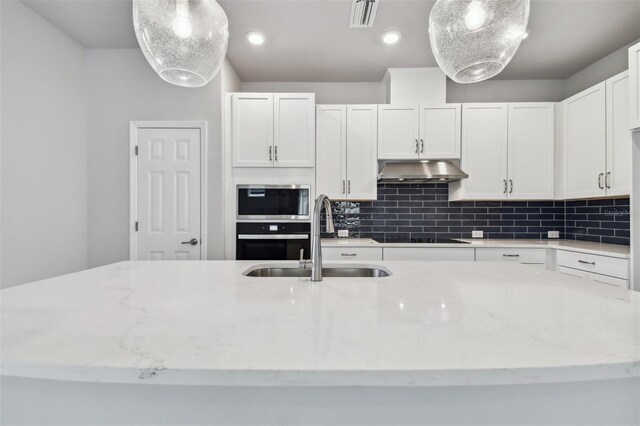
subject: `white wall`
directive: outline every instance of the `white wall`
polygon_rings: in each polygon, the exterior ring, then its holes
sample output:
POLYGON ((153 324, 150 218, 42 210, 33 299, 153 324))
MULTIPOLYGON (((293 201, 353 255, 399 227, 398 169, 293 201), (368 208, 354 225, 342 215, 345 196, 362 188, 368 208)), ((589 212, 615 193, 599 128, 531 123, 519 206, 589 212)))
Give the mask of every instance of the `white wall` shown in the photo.
POLYGON ((1 15, 1 84, 2 90, 1 167, 2 220, 1 251, 2 255, 1 286, 6 287, 84 269, 87 265, 87 106, 83 47, 18 1, 0 1, 1 15))
POLYGON ((455 103, 488 102, 557 102, 563 99, 564 88, 565 80, 489 80, 472 84, 461 84, 448 80, 447 83, 447 102, 455 103))
POLYGON ((595 62, 587 67, 568 78, 565 82, 564 93, 563 99, 570 97, 577 93, 620 73, 628 69, 628 48, 632 45, 638 43, 639 39, 617 50, 595 62))
MULTIPOLYGON (((564 80, 492 80, 479 83, 464 85, 448 80, 446 97, 448 102, 501 102, 538 101, 553 102, 562 100, 564 91, 564 80)), ((386 85, 382 82, 242 82, 242 92, 269 92, 316 93, 316 104, 379 104, 386 103, 387 96, 386 85)))
POLYGON ((209 128, 209 174, 208 259, 219 259, 223 256, 221 152, 222 146, 221 119, 221 74, 230 73, 230 65, 226 64, 221 73, 206 87, 195 89, 185 89, 166 83, 157 76, 148 64, 139 49, 89 49, 86 54, 89 95, 89 149, 88 153, 89 175, 89 263, 91 267, 129 259, 129 124, 130 120, 184 120, 207 121, 209 128))

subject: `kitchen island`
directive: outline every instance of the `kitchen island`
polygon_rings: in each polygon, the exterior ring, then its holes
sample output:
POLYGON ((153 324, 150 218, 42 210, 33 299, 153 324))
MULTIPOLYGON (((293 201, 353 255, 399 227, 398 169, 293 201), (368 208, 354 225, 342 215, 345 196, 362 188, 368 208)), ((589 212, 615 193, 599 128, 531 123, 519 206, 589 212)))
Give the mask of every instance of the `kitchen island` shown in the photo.
POLYGON ((638 424, 640 416, 640 294, 518 264, 458 262, 380 262, 392 275, 384 278, 328 278, 313 285, 308 278, 259 278, 242 275, 256 262, 209 261, 203 262, 123 262, 1 291, 2 421, 8 424, 47 421, 90 424, 93 418, 109 423, 165 424, 232 423, 288 424, 525 423, 638 424))

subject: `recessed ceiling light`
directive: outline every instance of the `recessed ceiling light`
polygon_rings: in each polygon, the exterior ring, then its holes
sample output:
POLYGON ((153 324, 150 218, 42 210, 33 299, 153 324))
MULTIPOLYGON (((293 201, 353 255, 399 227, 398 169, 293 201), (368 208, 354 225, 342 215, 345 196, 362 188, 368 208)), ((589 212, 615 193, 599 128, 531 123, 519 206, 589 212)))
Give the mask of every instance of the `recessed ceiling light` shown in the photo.
POLYGON ((397 31, 387 31, 389 32, 385 32, 382 36, 382 40, 385 44, 389 45, 393 45, 399 42, 401 38, 401 33, 397 31))
POLYGON ((528 38, 529 34, 530 31, 528 30, 526 30, 522 37, 522 40, 524 40, 528 38))
POLYGON ((251 44, 256 45, 262 45, 265 41, 265 35, 259 32, 248 32, 245 36, 246 38, 251 44))

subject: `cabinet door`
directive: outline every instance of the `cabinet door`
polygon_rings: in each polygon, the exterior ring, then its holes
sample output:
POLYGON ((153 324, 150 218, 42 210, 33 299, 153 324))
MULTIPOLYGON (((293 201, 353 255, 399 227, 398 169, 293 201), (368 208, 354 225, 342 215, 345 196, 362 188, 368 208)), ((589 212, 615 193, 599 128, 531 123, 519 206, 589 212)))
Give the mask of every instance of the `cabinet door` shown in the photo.
POLYGON ((315 161, 315 94, 274 94, 274 162, 277 167, 314 167, 315 161))
POLYGON ((509 109, 508 126, 509 130, 508 147, 508 198, 515 200, 529 200, 554 199, 554 152, 555 148, 554 127, 554 103, 511 103, 509 109))
POLYGON ((566 198, 577 198, 605 196, 604 178, 606 166, 606 110, 605 83, 603 82, 568 99, 563 102, 564 115, 564 138, 566 198))
POLYGON ((316 193, 328 195, 333 200, 346 198, 346 149, 347 107, 343 105, 321 105, 317 107, 316 152, 316 193))
POLYGON ((630 95, 629 104, 629 129, 636 129, 640 128, 640 43, 638 43, 629 48, 629 56, 628 60, 629 64, 629 97, 630 95))
POLYGON ((376 156, 377 148, 377 105, 354 105, 347 108, 347 198, 354 200, 377 200, 377 160, 376 156))
POLYGON ((607 169, 605 183, 607 190, 607 195, 614 196, 627 196, 631 194, 632 135, 629 129, 629 82, 628 73, 626 71, 606 81, 607 131, 607 169))
POLYGON ((439 106, 420 106, 419 128, 420 138, 420 157, 426 159, 459 159, 461 147, 461 104, 448 104, 439 106))
POLYGON ((475 248, 434 248, 412 247, 385 247, 383 250, 383 259, 386 261, 403 260, 410 261, 468 261, 473 262, 475 259, 475 248))
POLYGON ((418 105, 408 106, 378 105, 378 158, 391 160, 394 159, 417 159, 419 156, 419 132, 418 105))
POLYGON ((273 95, 262 93, 239 93, 232 96, 232 131, 233 167, 273 167, 273 95))
POLYGON ((462 115, 462 152, 461 169, 470 176, 460 182, 462 199, 506 199, 507 164, 508 112, 507 104, 464 104, 462 115))

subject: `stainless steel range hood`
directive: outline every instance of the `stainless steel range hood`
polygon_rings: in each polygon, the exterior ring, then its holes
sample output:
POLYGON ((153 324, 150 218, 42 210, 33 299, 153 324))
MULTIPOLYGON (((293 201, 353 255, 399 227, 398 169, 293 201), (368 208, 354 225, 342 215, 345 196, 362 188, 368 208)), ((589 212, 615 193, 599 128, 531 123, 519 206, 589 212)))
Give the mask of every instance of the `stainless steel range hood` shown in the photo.
POLYGON ((411 183, 450 182, 468 178, 468 175, 450 161, 435 161, 389 161, 385 162, 378 176, 378 181, 390 183, 411 183))

